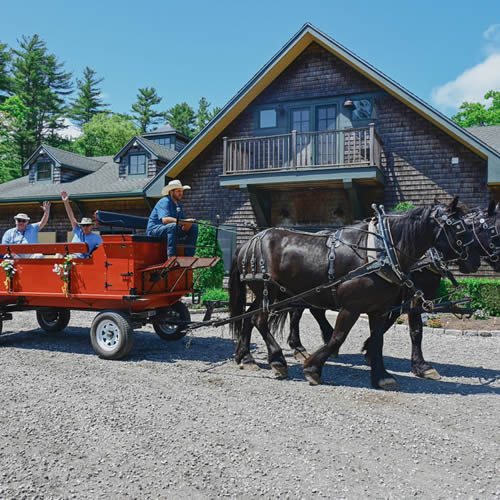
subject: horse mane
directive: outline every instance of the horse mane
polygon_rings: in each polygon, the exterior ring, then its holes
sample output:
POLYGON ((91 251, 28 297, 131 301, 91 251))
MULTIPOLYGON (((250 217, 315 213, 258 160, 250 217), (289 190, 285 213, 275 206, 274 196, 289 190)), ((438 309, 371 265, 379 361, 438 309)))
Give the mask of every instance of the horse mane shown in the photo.
POLYGON ((422 234, 428 227, 433 206, 418 207, 403 213, 397 212, 391 212, 386 215, 390 218, 390 226, 393 237, 397 237, 399 240, 394 242, 400 251, 409 254, 411 248, 415 246, 415 241, 421 238, 422 234))

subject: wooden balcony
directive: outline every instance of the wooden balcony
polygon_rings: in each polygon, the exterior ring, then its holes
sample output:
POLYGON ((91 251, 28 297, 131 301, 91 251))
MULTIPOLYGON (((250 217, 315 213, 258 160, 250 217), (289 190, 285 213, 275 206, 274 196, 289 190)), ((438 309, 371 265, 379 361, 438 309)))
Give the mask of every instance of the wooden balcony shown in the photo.
POLYGON ((380 178, 381 140, 374 128, 374 124, 370 124, 368 127, 300 133, 293 131, 289 134, 259 137, 233 138, 224 138, 223 176, 227 181, 222 184, 230 184, 229 176, 246 177, 262 174, 286 174, 300 171, 307 177, 307 172, 337 172, 340 178, 345 178, 345 172, 357 169, 380 178))

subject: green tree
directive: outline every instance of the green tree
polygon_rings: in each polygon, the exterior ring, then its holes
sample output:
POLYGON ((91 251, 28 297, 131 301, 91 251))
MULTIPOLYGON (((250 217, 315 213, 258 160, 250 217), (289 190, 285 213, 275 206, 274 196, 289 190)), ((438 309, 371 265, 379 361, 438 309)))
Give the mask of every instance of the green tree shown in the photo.
POLYGON ((160 118, 164 116, 164 114, 152 108, 161 102, 162 98, 158 96, 154 87, 147 88, 140 88, 137 97, 137 102, 132 105, 133 117, 138 126, 141 133, 147 132, 149 128, 158 124, 160 118))
POLYGON ((138 135, 138 130, 130 119, 118 114, 101 113, 96 115, 88 122, 83 125, 83 135, 73 142, 73 152, 87 156, 98 156, 115 155, 133 136, 138 135))
POLYGON ((196 246, 196 257, 212 257, 216 256, 221 258, 221 260, 213 267, 195 270, 195 287, 200 290, 204 291, 215 288, 217 289, 222 287, 224 275, 224 265, 222 258, 222 251, 219 242, 215 239, 216 231, 214 227, 207 221, 200 220, 198 236, 196 246))
POLYGON ((198 134, 212 119, 220 111, 220 107, 216 107, 212 110, 209 109, 211 105, 205 97, 202 97, 199 102, 198 110, 196 114, 194 135, 198 134))
POLYGON ((93 69, 86 67, 84 71, 82 80, 77 79, 77 85, 78 93, 72 104, 71 113, 71 117, 80 127, 84 124, 91 120, 92 117, 101 112, 104 112, 108 105, 103 103, 101 97, 101 90, 98 86, 105 78, 97 78, 96 73, 93 69))
POLYGON ((491 99, 492 101, 489 107, 477 102, 473 103, 465 102, 461 104, 459 112, 451 118, 459 125, 465 128, 475 126, 479 126, 500 125, 500 91, 489 90, 484 97, 487 100, 491 99))
POLYGON ((195 125, 196 115, 194 110, 185 102, 177 104, 168 110, 165 114, 165 118, 170 125, 190 138, 194 137, 195 133, 195 125))
POLYGON ((23 36, 19 43, 19 49, 13 49, 12 73, 13 77, 12 90, 20 99, 23 104, 28 110, 23 130, 19 130, 20 151, 21 157, 24 162, 43 141, 56 146, 63 141, 57 132, 65 128, 63 117, 67 110, 66 97, 72 93, 71 73, 64 71, 62 63, 58 62, 56 56, 47 52, 46 43, 36 34, 31 37, 23 36))
POLYGON ((7 49, 7 45, 0 42, 0 103, 4 101, 7 97, 10 92, 11 88, 11 78, 9 72, 9 64, 11 59, 11 55, 10 50, 7 49))
POLYGON ((18 96, 12 96, 0 105, 0 182, 2 183, 16 178, 22 176, 22 160, 20 152, 20 145, 18 139, 19 131, 24 128, 28 110, 23 104, 18 96))

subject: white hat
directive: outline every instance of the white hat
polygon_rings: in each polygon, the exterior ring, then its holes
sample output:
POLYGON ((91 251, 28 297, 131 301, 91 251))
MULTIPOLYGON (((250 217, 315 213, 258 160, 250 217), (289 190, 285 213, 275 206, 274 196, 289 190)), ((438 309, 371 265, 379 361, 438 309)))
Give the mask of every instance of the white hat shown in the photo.
POLYGON ((23 213, 19 213, 13 217, 15 218, 13 219, 17 219, 29 221, 30 219, 30 218, 27 214, 23 213))
POLYGON ((93 223, 92 219, 87 217, 83 217, 79 223, 79 225, 93 225, 93 223))
POLYGON ((178 180, 172 180, 163 188, 161 192, 162 196, 166 196, 172 190, 176 189, 180 189, 187 190, 185 189, 190 189, 192 188, 188 185, 184 185, 184 187, 181 182, 178 180))

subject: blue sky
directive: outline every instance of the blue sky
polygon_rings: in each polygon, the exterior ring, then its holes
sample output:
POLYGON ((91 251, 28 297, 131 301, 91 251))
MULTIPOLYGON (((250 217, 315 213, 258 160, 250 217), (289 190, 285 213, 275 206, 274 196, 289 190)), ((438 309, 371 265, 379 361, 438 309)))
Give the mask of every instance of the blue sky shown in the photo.
POLYGON ((115 112, 129 112, 139 87, 155 87, 163 100, 160 107, 166 109, 184 100, 196 108, 200 97, 205 96, 212 104, 222 106, 308 21, 423 99, 450 116, 464 99, 479 100, 489 88, 500 90, 500 0, 465 1, 461 0, 379 1, 360 0, 356 2, 305 0, 239 2, 235 1, 168 1, 88 0, 84 2, 19 0, 2 4, 0 22, 0 40, 15 48, 19 36, 38 33, 47 43, 50 52, 54 53, 75 76, 80 76, 85 66, 89 66, 105 79, 101 87, 106 100, 115 112))

